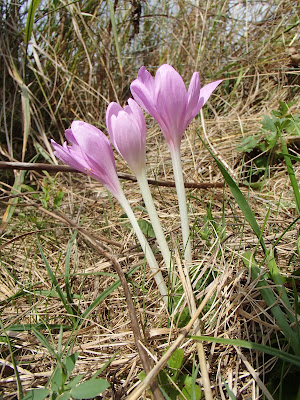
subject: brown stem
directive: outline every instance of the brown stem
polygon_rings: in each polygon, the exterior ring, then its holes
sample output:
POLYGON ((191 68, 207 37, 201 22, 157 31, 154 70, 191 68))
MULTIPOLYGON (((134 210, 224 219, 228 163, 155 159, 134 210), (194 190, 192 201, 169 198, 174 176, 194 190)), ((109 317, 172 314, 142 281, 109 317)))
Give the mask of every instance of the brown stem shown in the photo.
MULTIPOLYGON (((81 173, 81 172, 73 168, 66 165, 58 165, 42 163, 34 163, 12 162, 0 161, 0 169, 19 170, 26 170, 41 171, 45 170, 49 172, 55 172, 53 173, 62 172, 77 173, 81 173)), ((208 183, 191 183, 185 182, 184 185, 187 188, 203 189, 214 188, 224 188, 224 182, 208 183)), ((168 181, 148 179, 148 183, 152 185, 168 187, 175 187, 175 181, 168 181)), ((117 173, 120 179, 129 180, 136 182, 136 177, 133 175, 121 173, 117 173)))

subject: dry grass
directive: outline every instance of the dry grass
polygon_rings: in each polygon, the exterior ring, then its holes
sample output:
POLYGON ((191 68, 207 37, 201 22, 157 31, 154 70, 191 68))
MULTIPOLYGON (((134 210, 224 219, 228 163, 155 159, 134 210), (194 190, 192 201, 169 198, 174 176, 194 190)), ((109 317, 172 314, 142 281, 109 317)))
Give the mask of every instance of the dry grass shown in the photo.
MULTIPOLYGON (((133 2, 115 2, 115 14, 122 53, 122 70, 119 64, 108 10, 104 2, 62 4, 61 10, 44 15, 41 9, 28 56, 22 40, 14 41, 22 23, 21 9, 15 5, 1 4, 4 35, 0 37, 4 68, 0 73, 3 104, 1 115, 1 154, 3 160, 21 160, 25 140, 26 144, 25 160, 31 160, 36 152, 40 159, 56 162, 49 144, 49 137, 60 138, 72 119, 79 118, 103 127, 106 102, 119 100, 122 104, 129 96, 129 85, 141 64, 154 69, 163 62, 173 63, 188 81, 194 69, 199 69, 205 82, 221 77, 226 78, 223 86, 205 108, 206 141, 214 153, 228 166, 232 176, 239 182, 251 161, 237 152, 236 146, 244 135, 258 132, 263 115, 278 107, 278 101, 296 101, 299 94, 299 64, 295 67, 298 7, 292 0, 257 6, 249 2, 249 8, 224 1, 193 5, 188 2, 179 2, 171 6, 167 2, 143 3, 139 34, 134 35, 133 2), (30 114, 30 137, 26 141, 20 113, 22 96, 29 99, 30 114), (61 19, 59 36, 54 40, 56 18, 61 19), (246 13, 252 13, 253 18, 247 20, 246 13), (8 24, 8 13, 14 16, 8 24)), ((53 295, 53 286, 37 245, 37 235, 44 253, 63 289, 68 244, 74 229, 53 210, 53 199, 60 189, 66 194, 58 211, 94 235, 119 262, 126 273, 134 270, 128 281, 147 346, 156 364, 182 331, 177 319, 187 306, 180 279, 173 294, 177 306, 168 313, 163 304, 142 253, 118 203, 99 184, 80 174, 58 174, 53 184, 39 172, 27 172, 22 192, 11 219, 5 215, 1 241, 0 303, 2 324, 10 338, 24 391, 45 386, 57 361, 28 328, 12 330, 12 326, 27 324, 46 324, 42 331, 56 349, 59 341, 59 324, 71 327, 72 322, 60 299, 53 295), (51 188, 47 211, 42 207, 40 199, 47 184, 51 188), (29 185, 39 196, 28 192, 29 185)), ((243 339, 281 348, 282 335, 241 258, 245 249, 254 249, 258 242, 228 188, 188 189, 189 212, 193 235, 194 260, 189 272, 199 306, 215 279, 219 279, 218 287, 201 314, 202 332, 210 336, 243 339)), ((72 352, 80 352, 74 373, 90 377, 114 356, 102 373, 112 386, 103 396, 108 399, 126 399, 138 384, 138 375, 142 368, 133 337, 123 290, 119 285, 82 321, 76 330, 65 329, 62 342, 72 352)), ((262 353, 225 345, 204 343, 214 397, 222 400, 228 398, 223 378, 238 399, 270 398, 264 383, 278 360, 262 353)), ((240 186, 263 229, 267 247, 295 220, 295 204, 285 164, 270 165, 262 190, 240 186)), ((110 260, 99 253, 79 234, 73 244, 70 261, 70 285, 79 318, 93 301, 119 279, 110 260)), ((186 182, 222 182, 222 176, 195 132, 204 132, 198 118, 188 129, 182 144, 183 168, 186 182)), ((162 224, 172 246, 180 246, 180 224, 175 188, 153 186, 152 191, 162 224)), ((173 180, 170 156, 161 134, 150 118, 147 144, 148 178, 173 180)), ((283 275, 289 276, 299 269, 299 228, 296 224, 283 237, 276 247, 276 259, 283 275)), ((15 399, 17 395, 16 378, 8 345, 1 345, 0 395, 4 399, 15 399)), ((124 181, 124 190, 137 217, 147 219, 141 196, 134 182, 124 181)), ((187 337, 181 344, 185 355, 183 371, 191 373, 196 352, 195 342, 187 337)), ((2 178, 3 212, 15 192, 12 188, 19 171, 2 178)), ((117 172, 128 173, 127 165, 116 155, 117 172)), ((158 252, 157 257, 167 282, 167 271, 158 252)), ((291 107, 295 116, 300 110, 299 100, 291 107)), ((300 179, 299 163, 294 165, 296 176, 300 179)), ((257 259, 263 263, 263 255, 258 252, 257 259)), ((157 244, 150 238, 150 244, 156 250, 157 244)), ((151 398, 146 391, 141 398, 151 398)))

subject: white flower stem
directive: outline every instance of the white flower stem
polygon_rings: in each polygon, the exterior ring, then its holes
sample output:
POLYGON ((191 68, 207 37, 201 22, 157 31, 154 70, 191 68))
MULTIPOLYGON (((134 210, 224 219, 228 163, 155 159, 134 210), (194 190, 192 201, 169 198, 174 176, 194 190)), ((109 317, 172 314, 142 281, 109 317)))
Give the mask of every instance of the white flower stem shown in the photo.
POLYGON ((171 150, 171 156, 172 160, 175 183, 177 193, 180 215, 183 241, 184 251, 184 257, 187 262, 192 262, 192 253, 190 237, 190 233, 188 217, 187 206, 185 191, 183 176, 181 161, 180 152, 180 148, 173 147, 171 150))
POLYGON ((157 285, 164 302, 168 308, 168 290, 154 255, 145 237, 140 228, 132 210, 123 192, 122 194, 117 197, 117 198, 125 212, 134 230, 142 248, 148 262, 157 285))
POLYGON ((170 251, 163 231, 156 210, 151 193, 148 183, 145 168, 140 173, 136 175, 137 181, 139 185, 143 198, 144 202, 150 218, 151 223, 153 228, 164 260, 166 266, 171 273, 172 269, 172 263, 170 251))

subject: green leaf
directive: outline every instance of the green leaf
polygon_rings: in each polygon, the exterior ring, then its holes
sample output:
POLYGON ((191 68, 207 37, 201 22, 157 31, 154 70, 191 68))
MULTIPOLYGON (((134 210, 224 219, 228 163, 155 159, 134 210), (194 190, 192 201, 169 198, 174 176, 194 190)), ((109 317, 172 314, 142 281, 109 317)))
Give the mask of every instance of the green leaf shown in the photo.
MULTIPOLYGON (((195 384, 194 380, 191 376, 187 375, 184 381, 184 386, 182 390, 182 392, 186 399, 191 400, 200 400, 202 397, 202 391, 200 387, 196 384, 195 384)), ((180 395, 180 399, 184 399, 185 398, 180 395)))
POLYGON ((291 310, 293 309, 291 304, 287 295, 287 292, 284 285, 284 281, 281 275, 276 262, 274 255, 273 250, 270 250, 267 256, 267 258, 266 262, 267 262, 271 277, 276 286, 277 291, 280 297, 285 305, 285 310, 289 318, 291 323, 295 323, 295 317, 292 313, 291 310))
POLYGON ((33 333, 43 346, 46 347, 50 354, 57 360, 59 359, 59 358, 56 353, 54 349, 50 344, 49 342, 43 334, 38 331, 34 328, 32 328, 33 333))
POLYGON ((57 366, 57 367, 52 377, 51 378, 51 390, 55 392, 60 392, 64 384, 65 380, 65 374, 63 370, 60 366, 57 366))
POLYGON ((90 399, 98 395, 107 389, 110 385, 106 380, 102 379, 91 379, 89 380, 84 382, 77 386, 71 390, 71 396, 75 399, 90 399))
POLYGON ((155 237, 155 233, 151 223, 148 221, 143 219, 139 219, 138 222, 138 224, 143 233, 146 237, 150 237, 153 238, 155 237))
POLYGON ((70 398, 70 391, 67 391, 61 394, 57 397, 56 396, 56 400, 69 400, 70 398))
POLYGON ((183 362, 184 358, 184 350, 179 348, 177 348, 174 352, 169 359, 167 364, 169 367, 170 368, 178 370, 182 367, 183 362))
POLYGON ((70 285, 70 262, 72 250, 77 234, 77 231, 75 231, 72 236, 68 244, 66 256, 65 265, 65 272, 64 276, 66 293, 69 304, 73 304, 73 298, 70 285))
POLYGON ((243 152, 250 152, 259 145, 259 140, 253 136, 251 135, 248 136, 244 137, 241 142, 237 147, 237 150, 243 152))
POLYGON ((47 271, 48 274, 51 280, 53 285, 59 296, 67 312, 70 316, 70 317, 73 322, 76 322, 75 318, 73 317, 74 313, 73 309, 66 298, 62 290, 59 285, 57 280, 45 256, 39 240, 37 237, 37 242, 39 250, 46 267, 47 271))
POLYGON ((50 394, 50 390, 42 388, 37 388, 39 389, 33 389, 27 392, 23 398, 23 400, 42 400, 46 399, 49 394, 50 394))
POLYGON ((123 71, 122 64, 121 53, 120 49, 118 36, 117 27, 115 19, 115 14, 114 7, 112 1, 113 0, 108 0, 108 3, 111 21, 111 25, 112 27, 115 44, 116 49, 117 53, 117 57, 119 65, 121 75, 123 76, 123 71))
POLYGON ((145 371, 143 369, 138 375, 139 380, 142 381, 145 379, 146 375, 145 371))
POLYGON ((73 378, 66 384, 65 384, 64 388, 69 389, 71 389, 78 385, 80 381, 84 378, 85 375, 83 374, 79 375, 78 375, 73 378))
POLYGON ((237 346, 262 352, 278 358, 295 365, 300 368, 300 357, 295 355, 290 354, 280 350, 267 346, 252 342, 243 340, 235 339, 222 338, 207 336, 188 336, 195 340, 211 342, 223 344, 228 344, 233 346, 237 346))
POLYGON ((260 269, 257 264, 255 259, 251 253, 252 252, 245 252, 243 255, 243 261, 250 271, 253 280, 258 280, 257 285, 260 289, 260 293, 270 309, 277 323, 281 329, 286 339, 293 349, 296 354, 300 354, 299 337, 296 333, 290 326, 287 320, 286 316, 281 309, 275 296, 268 283, 264 277, 260 277, 260 269))
POLYGON ((65 365, 67 373, 67 375, 66 379, 68 379, 72 372, 74 368, 78 358, 79 354, 77 352, 67 357, 66 358, 63 362, 64 366, 65 365))
POLYGON ((275 125, 274 120, 269 117, 270 116, 265 115, 264 118, 263 123, 262 121, 262 126, 265 130, 273 132, 277 132, 277 129, 275 125))
POLYGON ((54 201, 53 205, 55 209, 58 209, 60 206, 62 202, 63 198, 65 194, 64 191, 60 190, 61 191, 58 191, 54 199, 54 201))
POLYGON ((258 238, 261 245, 265 253, 266 251, 266 247, 264 241, 262 237, 262 233, 258 225, 254 215, 246 199, 235 182, 225 168, 220 160, 214 155, 206 144, 205 144, 198 131, 197 132, 198 136, 203 144, 209 152, 216 162, 222 174, 234 197, 244 215, 245 218, 251 227, 258 238))

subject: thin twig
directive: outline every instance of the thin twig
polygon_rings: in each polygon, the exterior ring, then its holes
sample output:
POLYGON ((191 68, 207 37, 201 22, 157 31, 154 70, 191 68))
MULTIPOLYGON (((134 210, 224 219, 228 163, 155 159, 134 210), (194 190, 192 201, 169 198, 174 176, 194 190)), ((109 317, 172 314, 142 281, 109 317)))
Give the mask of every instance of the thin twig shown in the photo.
MULTIPOLYGON (((42 163, 8 162, 4 161, 0 161, 0 169, 17 170, 47 171, 55 173, 60 172, 79 173, 83 173, 71 167, 64 165, 58 165, 42 163)), ((205 183, 199 183, 185 182, 184 185, 187 188, 203 189, 216 188, 224 188, 224 182, 219 182, 213 183, 209 182, 205 183)), ((175 187, 175 181, 166 181, 160 180, 148 179, 148 183, 152 185, 170 187, 175 187)), ((118 177, 121 179, 128 180, 136 182, 136 177, 130 174, 118 173, 118 177)))

